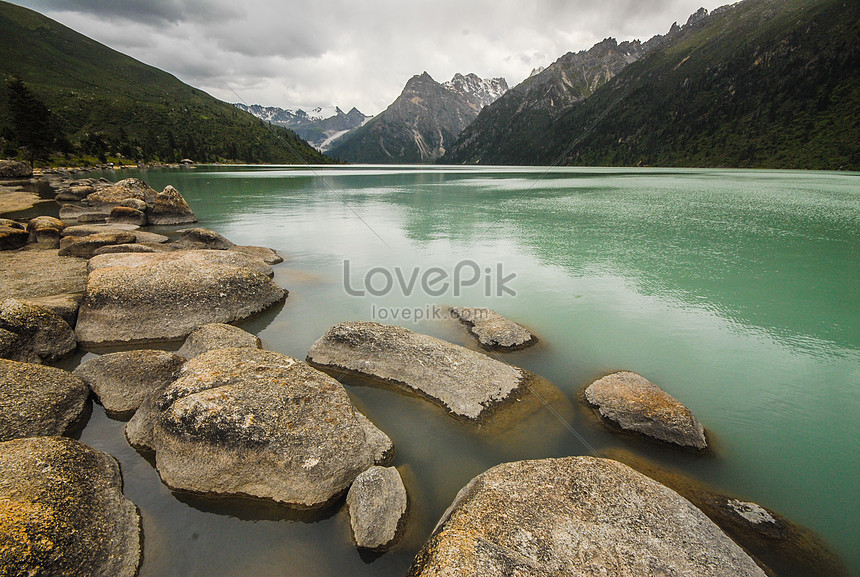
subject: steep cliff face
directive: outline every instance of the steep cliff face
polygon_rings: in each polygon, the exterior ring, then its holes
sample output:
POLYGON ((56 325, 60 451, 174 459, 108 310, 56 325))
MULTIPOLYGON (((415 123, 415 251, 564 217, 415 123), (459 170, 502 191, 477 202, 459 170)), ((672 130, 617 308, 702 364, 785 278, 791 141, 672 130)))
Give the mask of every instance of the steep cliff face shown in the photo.
POLYGON ((473 74, 465 75, 458 74, 450 81, 440 85, 427 72, 410 78, 399 97, 382 113, 337 141, 330 152, 332 156, 351 162, 362 163, 421 163, 432 162, 441 157, 463 129, 471 123, 486 104, 492 102, 508 89, 504 79, 482 79, 473 74))

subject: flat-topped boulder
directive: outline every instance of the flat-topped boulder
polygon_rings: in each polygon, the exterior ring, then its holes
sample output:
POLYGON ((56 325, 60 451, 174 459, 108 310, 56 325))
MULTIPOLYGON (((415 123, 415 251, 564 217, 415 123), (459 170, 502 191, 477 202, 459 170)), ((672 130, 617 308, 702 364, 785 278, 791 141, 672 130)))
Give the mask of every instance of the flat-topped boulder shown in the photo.
POLYGON ((286 298, 287 292, 275 284, 268 275, 272 270, 260 260, 230 251, 179 251, 152 254, 138 253, 100 255, 90 260, 85 296, 80 309, 76 329, 79 342, 88 345, 112 343, 139 343, 183 338, 202 325, 217 322, 229 323, 248 317, 286 298))
POLYGON ((502 351, 518 350, 529 347, 537 342, 537 338, 527 329, 521 325, 487 308, 463 307, 456 306, 449 308, 452 316, 468 327, 469 331, 477 340, 481 346, 489 350, 502 351))
POLYGON ((75 440, 58 437, 41 437, 0 442, 0 533, 0 564, 4 575, 84 575, 102 577, 132 577, 136 574, 141 558, 140 516, 135 505, 123 496, 120 469, 114 458, 75 440))
POLYGON ((189 334, 179 351, 178 354, 188 359, 194 358, 207 351, 222 348, 242 348, 259 349, 263 347, 259 337, 234 326, 222 323, 211 323, 200 327, 189 334))
POLYGON ((249 246, 241 246, 236 244, 214 231, 204 228, 192 228, 179 231, 182 236, 171 245, 180 250, 208 249, 217 250, 231 250, 259 258, 270 265, 279 263, 284 261, 274 250, 265 247, 249 246))
POLYGON ((579 575, 611 575, 619 577, 640 577, 646 575, 695 575, 699 577, 764 577, 764 573, 749 556, 697 508, 670 489, 616 461, 586 456, 503 463, 476 477, 461 490, 414 561, 408 576, 479 575, 488 577, 514 575, 556 576, 579 575))
POLYGON ((704 427, 689 409, 659 387, 637 373, 622 371, 604 377, 594 382, 585 389, 584 396, 588 403, 596 407, 601 416, 623 429, 641 434, 651 438, 689 448, 703 450, 708 448, 704 427))
POLYGON ((32 219, 28 222, 27 229, 29 236, 29 242, 38 244, 44 248, 58 248, 59 246, 61 232, 66 226, 64 222, 59 219, 48 216, 40 216, 32 219))
POLYGON ((136 239, 135 233, 129 232, 112 232, 110 233, 103 233, 93 234, 81 237, 67 236, 60 242, 59 256, 73 256, 87 259, 92 258, 97 250, 103 247, 113 245, 134 243, 136 239))
POLYGON ((0 441, 28 437, 62 435, 75 428, 85 412, 89 391, 81 379, 66 371, 56 368, 22 362, 0 359, 0 441))
POLYGON ((386 550, 395 542, 402 530, 406 515, 408 502, 406 490, 399 472, 393 467, 373 466, 358 475, 348 492, 346 501, 350 518, 350 523, 353 539, 357 547, 377 551, 386 550))
POLYGON ((82 293, 67 293, 18 299, 26 304, 41 307, 49 310, 58 315, 72 327, 74 326, 76 321, 78 308, 83 297, 82 293))
POLYGON ((74 370, 73 374, 81 378, 98 398, 108 413, 118 417, 129 417, 137 410, 144 399, 173 382, 186 359, 175 353, 159 350, 132 350, 105 354, 84 362, 74 370))
POLYGON ((472 421, 481 421, 490 415, 497 407, 523 393, 533 375, 527 371, 501 362, 481 353, 400 327, 370 322, 346 322, 335 325, 313 344, 308 354, 308 360, 312 365, 335 374, 350 373, 406 389, 431 399, 456 417, 472 421))
POLYGON ((87 271, 87 260, 75 257, 60 257, 55 250, 24 250, 21 251, 0 252, 0 283, 4 296, 27 298, 49 296, 58 294, 83 293, 86 285, 87 271))
POLYGON ((183 366, 176 381, 146 401, 127 425, 126 435, 133 446, 155 450, 156 465, 163 481, 172 488, 206 494, 248 496, 273 500, 301 508, 321 507, 343 494, 358 475, 374 464, 373 448, 346 392, 340 383, 305 363, 276 352, 243 348, 211 350, 189 361, 183 366))
MULTIPOLYGON (((121 205, 119 206, 114 206, 106 220, 111 224, 115 223, 132 224, 142 226, 147 224, 147 219, 146 215, 143 211, 130 207, 121 205)), ((128 199, 131 200, 138 200, 136 199, 128 199)))
POLYGON ((74 351, 77 346, 75 335, 69 324, 55 312, 41 306, 30 304, 14 298, 0 300, 0 328, 16 335, 19 339, 17 350, 12 351, 14 360, 37 362, 58 360, 74 351))

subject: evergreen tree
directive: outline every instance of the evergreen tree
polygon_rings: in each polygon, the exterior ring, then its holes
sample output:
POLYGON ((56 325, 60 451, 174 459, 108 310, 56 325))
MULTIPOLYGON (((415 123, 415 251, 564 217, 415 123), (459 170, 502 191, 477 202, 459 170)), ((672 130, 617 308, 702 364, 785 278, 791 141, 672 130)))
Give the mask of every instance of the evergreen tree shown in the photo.
POLYGON ((30 164, 34 164, 35 160, 46 160, 58 133, 51 112, 43 102, 36 97, 20 78, 13 77, 6 82, 8 105, 14 136, 19 146, 24 147, 28 153, 30 164))

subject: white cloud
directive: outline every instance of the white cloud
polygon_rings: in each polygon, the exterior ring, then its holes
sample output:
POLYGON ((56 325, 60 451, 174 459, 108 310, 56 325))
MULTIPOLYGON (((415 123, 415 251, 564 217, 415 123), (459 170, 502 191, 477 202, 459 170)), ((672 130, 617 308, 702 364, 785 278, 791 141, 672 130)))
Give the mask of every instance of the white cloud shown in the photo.
POLYGON ((674 21, 682 22, 702 5, 711 10, 722 3, 697 0, 608 0, 598 3, 582 0, 538 0, 527 4, 518 0, 428 0, 302 1, 250 0, 240 3, 230 0, 136 0, 119 3, 102 0, 16 0, 18 4, 31 7, 115 49, 178 76, 182 80, 226 101, 242 100, 266 105, 311 107, 333 103, 345 109, 355 106, 366 113, 378 113, 397 97, 408 78, 425 70, 441 82, 458 72, 505 78, 512 87, 535 67, 547 65, 566 52, 586 49, 609 35, 623 41, 665 32, 674 21))

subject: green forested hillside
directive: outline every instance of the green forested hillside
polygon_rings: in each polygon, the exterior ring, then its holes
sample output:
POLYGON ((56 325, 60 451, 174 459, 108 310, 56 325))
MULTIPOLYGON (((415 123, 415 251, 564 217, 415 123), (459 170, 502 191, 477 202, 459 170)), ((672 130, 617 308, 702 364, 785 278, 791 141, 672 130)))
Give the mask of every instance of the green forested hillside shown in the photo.
POLYGON ((128 159, 172 161, 187 157, 197 161, 275 162, 279 163, 324 162, 329 160, 288 130, 267 126, 260 120, 183 83, 170 74, 132 59, 31 10, 0 1, 0 124, 6 154, 15 147, 15 134, 8 96, 10 79, 20 78, 29 90, 50 109, 56 127, 69 142, 54 144, 61 149, 71 143, 71 153, 98 156, 121 154, 128 159))
POLYGON ((442 162, 517 164, 634 165, 759 167, 860 170, 860 3, 855 0, 747 0, 716 12, 701 23, 628 67, 591 96, 556 118, 522 118, 494 134, 492 144, 466 129, 455 146, 457 157, 446 156, 442 162))

